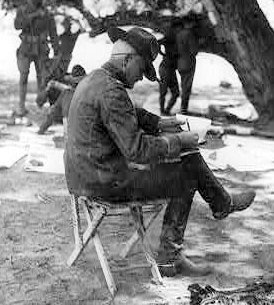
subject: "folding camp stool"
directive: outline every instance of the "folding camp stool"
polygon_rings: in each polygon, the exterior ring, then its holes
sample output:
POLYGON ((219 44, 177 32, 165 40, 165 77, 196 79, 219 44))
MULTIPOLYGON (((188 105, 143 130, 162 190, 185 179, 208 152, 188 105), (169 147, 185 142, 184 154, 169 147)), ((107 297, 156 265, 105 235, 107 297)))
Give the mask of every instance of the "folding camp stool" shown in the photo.
MULTIPOLYGON (((108 213, 111 207, 118 206, 107 202, 91 199, 87 197, 71 194, 71 203, 73 214, 73 226, 75 241, 75 247, 68 260, 67 263, 70 267, 75 262, 90 240, 92 238, 105 278, 109 291, 113 297, 117 289, 103 248, 103 247, 97 230, 103 219, 108 213), (81 204, 83 207, 87 223, 87 227, 83 235, 81 232, 81 224, 79 210, 81 204)), ((164 204, 155 205, 154 214, 149 217, 146 221, 143 220, 142 207, 146 202, 128 202, 122 205, 130 207, 129 208, 135 224, 136 230, 120 253, 121 258, 125 258, 134 245, 135 245, 139 239, 141 241, 142 249, 150 266, 155 283, 162 283, 162 278, 160 273, 149 242, 147 242, 145 231, 152 223, 163 208, 164 204)))

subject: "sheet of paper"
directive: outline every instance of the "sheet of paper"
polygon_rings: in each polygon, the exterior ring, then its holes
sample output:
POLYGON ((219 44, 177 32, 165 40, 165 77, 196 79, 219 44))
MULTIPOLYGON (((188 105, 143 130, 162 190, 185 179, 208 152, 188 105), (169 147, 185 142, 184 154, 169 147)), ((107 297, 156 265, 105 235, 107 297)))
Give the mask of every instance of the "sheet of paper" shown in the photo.
POLYGON ((16 146, 17 145, 9 145, 5 146, 1 146, 0 149, 0 169, 4 169, 9 168, 22 158, 27 155, 27 151, 25 148, 16 146))
POLYGON ((61 149, 39 146, 32 146, 29 150, 26 160, 24 168, 25 171, 43 172, 48 173, 63 174, 65 173, 64 168, 63 155, 64 151, 65 150, 61 149))
POLYGON ((255 147, 251 148, 243 145, 244 146, 228 146, 215 150, 211 150, 201 149, 201 153, 207 163, 211 169, 218 169, 225 170, 228 166, 233 168, 238 171, 264 171, 274 169, 274 156, 271 150, 266 150, 259 147, 255 147))

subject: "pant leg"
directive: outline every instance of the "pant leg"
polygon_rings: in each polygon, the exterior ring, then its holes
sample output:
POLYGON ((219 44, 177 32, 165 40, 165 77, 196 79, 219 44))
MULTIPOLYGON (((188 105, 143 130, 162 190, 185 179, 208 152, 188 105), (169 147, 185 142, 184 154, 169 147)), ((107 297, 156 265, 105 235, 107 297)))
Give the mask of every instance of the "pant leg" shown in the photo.
POLYGON ((17 50, 17 63, 18 69, 20 73, 19 88, 19 103, 18 108, 17 110, 19 115, 24 115, 26 111, 25 104, 27 91, 28 79, 30 64, 32 60, 17 50))
POLYGON ((203 198, 209 205, 213 212, 225 211, 229 209, 231 199, 230 196, 216 178, 213 173, 209 168, 200 153, 184 156, 181 161, 172 163, 164 163, 154 164, 142 170, 134 168, 129 171, 127 180, 122 182, 107 184, 96 189, 93 189, 94 195, 100 198, 114 202, 120 201, 152 200, 170 198, 192 198, 197 189, 203 198))
POLYGON ((175 104, 179 95, 179 86, 177 77, 175 69, 171 67, 169 70, 168 87, 170 88, 171 96, 171 97, 166 108, 166 112, 170 112, 173 107, 175 104))
POLYGON ((189 70, 186 70, 180 71, 181 81, 181 112, 183 113, 187 113, 190 96, 192 88, 193 80, 195 71, 196 63, 196 61, 189 70))
POLYGON ((216 178, 203 159, 201 155, 198 153, 184 157, 180 162, 172 163, 164 163, 155 165, 151 165, 149 169, 141 170, 134 169, 131 173, 131 179, 123 185, 114 185, 108 187, 102 191, 103 198, 107 200, 152 200, 164 198, 172 198, 165 212, 160 240, 159 257, 160 261, 165 261, 173 258, 176 254, 178 250, 173 244, 182 244, 194 194, 197 189, 205 201, 208 202, 212 212, 225 211, 229 209, 231 200, 229 195, 216 178))
POLYGON ((161 113, 164 113, 165 109, 165 98, 168 90, 167 77, 167 70, 164 64, 161 63, 159 67, 159 74, 160 78, 159 89, 159 99, 160 109, 161 113))
POLYGON ((44 64, 45 66, 45 62, 42 61, 45 59, 38 57, 40 56, 36 56, 34 60, 35 68, 36 72, 37 86, 37 90, 39 93, 42 89, 42 82, 43 70, 45 69, 44 64))
POLYGON ((192 201, 192 195, 187 195, 183 198, 172 198, 166 208, 163 220, 160 237, 160 244, 158 250, 158 259, 159 263, 165 263, 173 260, 180 249, 184 241, 184 235, 188 220, 189 214, 191 209, 192 201))
POLYGON ((55 104, 50 107, 49 112, 46 116, 46 117, 43 121, 39 127, 39 129, 38 133, 40 134, 44 134, 49 127, 53 124, 53 122, 61 118, 61 123, 62 121, 62 112, 61 105, 60 101, 57 100, 55 104))
POLYGON ((129 180, 124 182, 112 184, 100 189, 96 196, 100 198, 114 202, 119 201, 149 200, 164 199, 166 198, 171 200, 166 209, 163 221, 160 237, 160 245, 158 253, 158 260, 163 263, 174 260, 179 250, 177 246, 183 243, 185 231, 194 195, 197 189, 205 201, 208 202, 210 207, 213 212, 226 211, 229 209, 231 200, 230 196, 218 181, 203 159, 201 155, 198 153, 183 157, 181 161, 173 163, 165 163, 150 165, 150 167, 142 170, 136 168, 131 170, 129 180))
POLYGON ((41 76, 42 80, 41 85, 41 90, 45 90, 46 87, 48 83, 52 78, 51 76, 52 70, 52 66, 55 60, 55 58, 45 58, 43 62, 41 73, 42 77, 41 76))
POLYGON ((69 65, 71 61, 71 57, 64 57, 66 58, 62 58, 58 68, 58 72, 57 79, 60 79, 64 77, 64 76, 68 71, 69 65))

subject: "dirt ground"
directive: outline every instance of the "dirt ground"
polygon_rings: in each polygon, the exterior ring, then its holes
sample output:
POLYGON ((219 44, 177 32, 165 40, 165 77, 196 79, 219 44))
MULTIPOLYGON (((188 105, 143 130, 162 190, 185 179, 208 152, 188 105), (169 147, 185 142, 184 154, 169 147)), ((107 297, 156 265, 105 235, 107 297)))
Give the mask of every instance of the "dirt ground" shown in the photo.
MULTIPOLYGON (((69 200, 64 175, 26 172, 23 170, 24 158, 9 169, 0 171, 0 304, 40 305, 99 304, 183 304, 188 303, 187 285, 191 283, 210 284, 217 288, 232 287, 239 287, 262 277, 266 278, 272 276, 274 265, 273 257, 274 253, 274 210, 273 201, 274 195, 273 180, 261 179, 264 173, 256 172, 237 172, 233 170, 215 173, 221 177, 222 183, 230 190, 238 190, 249 187, 257 190, 257 196, 254 204, 246 211, 232 215, 224 221, 214 221, 208 207, 197 194, 195 198, 185 236, 186 242, 186 252, 194 261, 211 263, 215 268, 215 272, 208 277, 192 278, 183 276, 174 278, 164 278, 164 285, 158 286, 152 282, 149 268, 131 268, 135 265, 145 264, 145 259, 138 244, 126 261, 122 261, 116 256, 122 244, 134 230, 132 220, 126 215, 106 218, 101 226, 100 235, 111 264, 118 291, 114 301, 110 296, 96 255, 91 242, 73 267, 67 267, 66 261, 73 248, 73 235, 70 218, 71 216, 69 200)), ((17 85, 12 82, 2 81, 0 89, 0 109, 11 109, 17 99, 17 85)), ((154 250, 157 249, 163 212, 149 231, 154 250)), ((138 87, 133 96, 138 103, 143 103, 151 91, 156 91, 155 86, 138 87)), ((30 110, 30 117, 35 123, 41 118, 44 110, 37 110, 33 100, 34 94, 28 94, 28 106, 30 110)), ((0 140, 17 138, 22 126, 9 127, 5 133, 0 133, 0 140)), ((35 93, 35 87, 33 83, 30 87, 30 93, 35 93)), ((228 92, 228 98, 232 98, 228 92)))

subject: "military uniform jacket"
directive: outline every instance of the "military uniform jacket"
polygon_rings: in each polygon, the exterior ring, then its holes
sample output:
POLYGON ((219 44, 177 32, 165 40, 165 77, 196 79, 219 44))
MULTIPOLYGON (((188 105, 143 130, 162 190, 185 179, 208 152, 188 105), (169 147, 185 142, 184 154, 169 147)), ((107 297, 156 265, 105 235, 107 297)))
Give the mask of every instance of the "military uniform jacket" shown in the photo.
POLYGON ((76 89, 70 106, 68 120, 68 136, 64 158, 67 182, 69 190, 75 193, 89 195, 93 188, 101 188, 125 181, 129 178, 129 162, 144 164, 160 162, 168 157, 178 156, 181 148, 180 139, 176 134, 166 137, 159 136, 158 123, 159 117, 150 113, 145 110, 134 106, 127 92, 121 76, 108 62, 100 69, 94 71, 80 82, 76 89))

